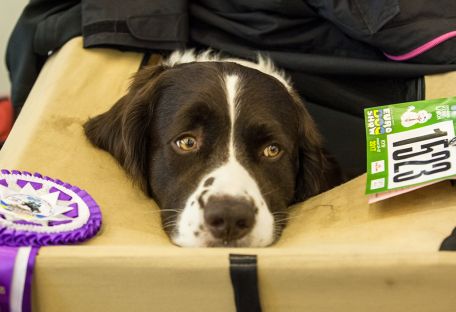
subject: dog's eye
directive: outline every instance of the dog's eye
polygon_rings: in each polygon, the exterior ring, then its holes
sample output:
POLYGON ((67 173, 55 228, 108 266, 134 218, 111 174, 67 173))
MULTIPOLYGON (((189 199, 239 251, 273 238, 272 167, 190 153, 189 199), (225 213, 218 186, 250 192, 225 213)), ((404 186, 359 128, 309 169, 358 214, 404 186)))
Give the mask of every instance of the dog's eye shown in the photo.
POLYGON ((186 136, 176 140, 176 142, 175 143, 179 149, 185 152, 188 152, 196 150, 198 146, 197 147, 197 142, 195 138, 191 136, 186 136))
POLYGON ((272 144, 268 146, 263 150, 263 155, 268 158, 275 158, 279 156, 281 152, 281 148, 276 144, 272 144))

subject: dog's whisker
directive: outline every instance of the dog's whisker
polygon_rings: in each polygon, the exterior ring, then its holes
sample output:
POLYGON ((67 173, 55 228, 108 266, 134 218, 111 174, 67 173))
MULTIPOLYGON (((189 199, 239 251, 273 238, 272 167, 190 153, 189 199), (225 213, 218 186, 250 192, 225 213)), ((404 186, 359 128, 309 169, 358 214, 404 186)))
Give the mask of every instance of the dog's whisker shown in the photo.
POLYGON ((273 242, 275 242, 280 238, 281 234, 283 231, 284 227, 276 224, 273 229, 273 242))
POLYGON ((286 220, 295 219, 301 216, 301 214, 297 215, 290 215, 285 217, 281 219, 276 220, 276 222, 281 222, 279 221, 286 220))
MULTIPOLYGON (((281 222, 279 221, 286 220, 295 219, 303 215, 305 213, 292 214, 282 213, 283 216, 284 214, 284 218, 276 220, 276 222, 281 222)), ((278 213, 277 215, 279 215, 278 213)), ((274 216, 276 216, 275 214, 274 216)))
POLYGON ((281 190, 280 186, 279 188, 277 188, 270 190, 267 191, 262 193, 263 196, 269 195, 276 192, 281 190))
POLYGON ((277 221, 276 222, 279 220, 281 220, 289 218, 289 215, 285 214, 273 214, 273 218, 277 221))
POLYGON ((169 217, 169 218, 164 219, 162 223, 162 224, 166 225, 172 223, 177 223, 177 220, 173 218, 169 217))
POLYGON ((178 213, 182 211, 181 210, 175 209, 160 209, 159 213, 160 212, 174 212, 178 213))
POLYGON ((164 230, 165 229, 170 227, 174 227, 178 224, 175 222, 170 222, 172 223, 165 224, 162 226, 164 230))
POLYGON ((164 222, 161 223, 165 224, 170 223, 172 222, 177 223, 177 220, 175 219, 168 218, 162 221, 164 222))
POLYGON ((283 226, 276 226, 278 227, 274 227, 274 236, 277 236, 278 237, 283 230, 283 226))
POLYGON ((276 220, 276 223, 279 223, 295 219, 299 217, 301 215, 296 215, 298 216, 292 216, 285 218, 276 220))
MULTIPOLYGON (((298 218, 305 214, 306 211, 308 211, 308 210, 304 210, 299 213, 294 213, 288 214, 288 216, 282 219, 279 219, 275 221, 277 222, 286 221, 298 218)), ((332 209, 333 207, 333 205, 319 205, 311 208, 314 209, 320 207, 328 207, 332 209)), ((282 213, 283 214, 287 215, 287 213, 277 212, 272 212, 273 216, 275 216, 282 213)))

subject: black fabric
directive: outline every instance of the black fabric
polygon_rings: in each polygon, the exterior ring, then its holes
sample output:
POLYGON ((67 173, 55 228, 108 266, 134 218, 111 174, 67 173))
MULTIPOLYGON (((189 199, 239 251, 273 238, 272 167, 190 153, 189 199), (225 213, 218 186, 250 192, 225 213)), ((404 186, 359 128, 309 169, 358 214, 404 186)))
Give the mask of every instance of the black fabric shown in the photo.
POLYGON ((255 52, 252 48, 258 50, 323 55, 342 57, 364 58, 380 60, 384 59, 380 52, 364 43, 352 39, 347 36, 339 29, 319 16, 305 1, 294 0, 286 1, 277 1, 271 0, 258 2, 237 0, 226 1, 200 0, 191 2, 189 9, 191 17, 190 23, 191 39, 206 46, 225 43, 236 44, 251 52, 255 52))
MULTIPOLYGON (((308 0, 307 2, 322 16, 326 18, 352 38, 368 44, 384 52, 394 55, 400 55, 410 51, 427 42, 443 34, 456 30, 456 1, 441 1, 433 3, 427 0, 415 0, 411 1, 403 0, 308 0), (351 6, 351 11, 346 9, 351 6)), ((451 42, 444 43, 429 51, 409 61, 414 63, 447 64, 456 62, 456 39, 452 39, 451 42)))
POLYGON ((6 59, 6 64, 9 71, 12 88, 11 93, 11 98, 15 111, 16 116, 19 113, 50 51, 53 51, 59 48, 70 39, 80 34, 80 24, 81 18, 79 1, 61 0, 31 0, 22 13, 10 37, 7 48, 6 59))
POLYGON ((108 0, 82 0, 82 33, 84 37, 84 47, 113 46, 129 47, 136 49, 171 50, 184 48, 188 40, 188 17, 186 0, 158 0, 152 1, 142 0, 118 1, 108 0))
POLYGON ((159 52, 165 54, 175 49, 188 48, 206 49, 210 47, 235 57, 255 59, 258 52, 270 56, 279 67, 283 68, 291 75, 296 89, 308 102, 312 113, 326 139, 327 149, 335 154, 347 176, 351 178, 365 171, 362 109, 371 106, 424 99, 422 76, 456 70, 456 37, 407 62, 401 63, 389 61, 383 53, 403 54, 446 32, 456 30, 456 0, 444 0, 433 2, 422 0, 411 1, 403 0, 235 0, 227 1, 205 0, 130 0, 32 0, 21 15, 8 44, 7 63, 12 83, 12 100, 17 114, 20 110, 49 52, 57 50, 69 39, 82 33, 85 48, 102 46, 120 49, 159 52), (356 157, 345 157, 348 152, 356 157))
POLYGON ((230 262, 230 275, 234 293, 236 309, 237 312, 261 312, 261 307, 258 288, 257 269, 257 259, 256 255, 248 255, 230 254, 229 258, 230 262))
MULTIPOLYGON (((403 54, 444 33, 455 30, 456 2, 452 0, 443 0, 438 3, 421 0, 412 1, 402 0, 309 0, 305 1, 297 0, 280 1, 272 0, 258 2, 254 1, 234 0, 230 1, 198 0, 190 3, 191 39, 206 46, 212 42, 217 43, 224 42, 237 43, 248 50, 253 47, 258 50, 285 52, 375 60, 385 62, 384 52, 395 54, 403 54)), ((431 50, 425 53, 419 59, 410 60, 419 63, 455 63, 456 39, 451 39, 444 50, 431 50)), ((335 63, 344 63, 333 59, 335 63)))
POLYGON ((95 34, 108 32, 129 33, 129 30, 126 21, 100 21, 102 22, 98 22, 84 26, 83 30, 83 34, 86 36, 91 36, 95 34))
POLYGON ((323 16, 337 25, 346 32, 355 35, 359 34, 370 35, 378 32, 383 26, 400 13, 399 0, 328 0, 324 1, 318 0, 308 0, 307 2, 316 9, 319 15, 323 16), (351 11, 345 10, 351 5, 351 11))
POLYGON ((451 234, 451 235, 446 238, 445 239, 442 243, 439 250, 442 251, 456 251, 456 227, 451 234))

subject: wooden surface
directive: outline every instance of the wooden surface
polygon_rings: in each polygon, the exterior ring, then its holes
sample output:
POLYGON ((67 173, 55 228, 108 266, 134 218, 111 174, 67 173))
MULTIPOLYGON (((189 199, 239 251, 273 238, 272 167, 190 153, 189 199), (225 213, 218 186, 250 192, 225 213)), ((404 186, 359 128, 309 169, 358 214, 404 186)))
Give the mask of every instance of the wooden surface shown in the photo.
POLYGON ((456 71, 452 72, 446 73, 445 74, 426 76, 425 79, 425 95, 426 99, 442 98, 447 97, 451 97, 456 96, 456 71))

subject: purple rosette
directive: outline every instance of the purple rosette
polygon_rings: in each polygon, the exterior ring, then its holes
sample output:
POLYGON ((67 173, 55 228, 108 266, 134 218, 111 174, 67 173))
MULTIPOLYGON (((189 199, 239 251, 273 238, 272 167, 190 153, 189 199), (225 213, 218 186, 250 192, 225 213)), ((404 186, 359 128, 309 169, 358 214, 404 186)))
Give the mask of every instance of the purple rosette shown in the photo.
POLYGON ((101 227, 101 213, 98 205, 86 191, 65 182, 36 173, 32 174, 28 172, 1 170, 0 175, 0 312, 7 312, 22 311, 31 312, 31 291, 33 268, 38 249, 42 246, 72 244, 81 242, 95 235, 101 227))
POLYGON ((95 235, 101 227, 101 213, 99 207, 92 197, 85 191, 68 183, 36 173, 32 174, 30 172, 13 170, 14 171, 1 170, 0 175, 0 246, 18 247, 23 246, 37 247, 51 245, 59 245, 79 243, 95 235))

